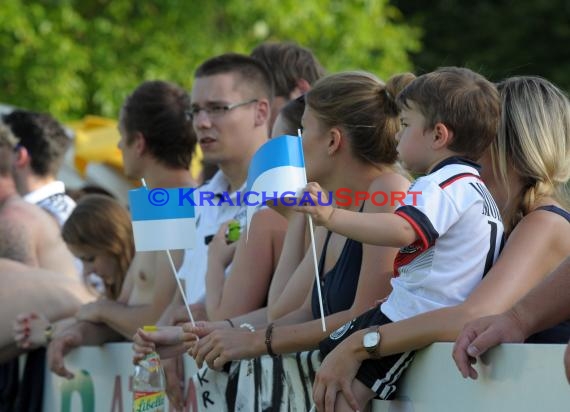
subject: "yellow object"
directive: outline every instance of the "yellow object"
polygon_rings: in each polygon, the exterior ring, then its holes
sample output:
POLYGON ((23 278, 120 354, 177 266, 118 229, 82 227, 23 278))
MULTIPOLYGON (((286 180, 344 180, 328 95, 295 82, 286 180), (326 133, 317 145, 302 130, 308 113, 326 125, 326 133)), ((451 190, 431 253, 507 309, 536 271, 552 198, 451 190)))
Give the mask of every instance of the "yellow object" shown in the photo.
MULTIPOLYGON (((105 163, 113 166, 122 172, 123 162, 121 152, 117 146, 120 139, 120 135, 118 129, 118 124, 117 120, 96 116, 89 115, 79 121, 68 124, 75 131, 75 156, 74 163, 76 168, 80 175, 84 176, 88 164, 92 162, 105 163)), ((200 176, 202 168, 201 161, 202 157, 202 153, 198 145, 195 154, 193 157, 190 169, 193 178, 197 180, 200 176)))
POLYGON ((143 331, 148 332, 153 332, 158 330, 157 326, 153 325, 147 325, 143 326, 143 331))

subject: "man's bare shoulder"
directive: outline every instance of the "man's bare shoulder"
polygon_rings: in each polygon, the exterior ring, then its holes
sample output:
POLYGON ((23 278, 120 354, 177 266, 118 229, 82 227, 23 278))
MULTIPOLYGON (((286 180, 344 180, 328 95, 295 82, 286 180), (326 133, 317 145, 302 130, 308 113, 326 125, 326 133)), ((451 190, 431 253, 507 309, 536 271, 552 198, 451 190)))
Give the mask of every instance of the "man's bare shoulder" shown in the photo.
POLYGON ((36 254, 34 248, 34 242, 33 238, 35 217, 33 212, 27 206, 23 200, 16 199, 6 202, 0 210, 0 258, 5 258, 35 266, 38 264, 36 254))

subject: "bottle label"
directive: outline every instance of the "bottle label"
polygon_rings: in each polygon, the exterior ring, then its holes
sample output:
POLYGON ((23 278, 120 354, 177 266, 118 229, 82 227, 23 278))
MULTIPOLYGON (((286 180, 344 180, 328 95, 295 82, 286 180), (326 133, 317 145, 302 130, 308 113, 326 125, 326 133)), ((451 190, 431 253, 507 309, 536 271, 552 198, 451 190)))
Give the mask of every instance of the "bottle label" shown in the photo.
POLYGON ((134 395, 133 412, 164 412, 165 400, 165 391, 160 391, 158 392, 135 392, 134 395))

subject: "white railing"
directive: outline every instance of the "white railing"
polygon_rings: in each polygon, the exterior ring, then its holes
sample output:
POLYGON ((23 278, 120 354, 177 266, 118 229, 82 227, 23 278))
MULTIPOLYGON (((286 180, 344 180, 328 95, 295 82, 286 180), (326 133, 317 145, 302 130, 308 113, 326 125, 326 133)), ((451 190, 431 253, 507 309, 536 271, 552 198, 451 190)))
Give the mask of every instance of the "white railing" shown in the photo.
MULTIPOLYGON (((398 400, 394 401, 374 401, 373 412, 421 412, 540 411, 553 412, 570 410, 570 388, 564 375, 563 360, 564 345, 504 345, 493 350, 484 359, 486 365, 482 366, 479 381, 463 380, 456 369, 451 356, 451 343, 437 343, 418 353, 412 365, 404 377, 398 400)), ((66 366, 76 374, 73 380, 67 381, 47 372, 44 395, 44 412, 128 412, 132 410, 131 394, 129 390, 130 379, 133 369, 131 343, 106 344, 102 347, 82 347, 66 356, 66 366)), ((185 368, 188 376, 196 370, 191 358, 186 355, 185 368)), ((193 394, 187 391, 187 396, 191 398, 193 394)), ((189 398, 188 406, 194 404, 189 398)))

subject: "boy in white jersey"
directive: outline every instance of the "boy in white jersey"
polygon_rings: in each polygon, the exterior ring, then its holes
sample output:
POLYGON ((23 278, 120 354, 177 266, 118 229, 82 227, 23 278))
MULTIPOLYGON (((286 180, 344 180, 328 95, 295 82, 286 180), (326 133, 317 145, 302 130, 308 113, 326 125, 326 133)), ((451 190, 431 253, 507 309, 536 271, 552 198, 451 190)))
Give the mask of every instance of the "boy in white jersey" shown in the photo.
MULTIPOLYGON (((320 344, 321 353, 325 356, 344 339, 358 330, 405 319, 429 311, 463 302, 497 258, 502 244, 503 226, 497 206, 479 176, 478 165, 474 163, 495 137, 500 113, 498 93, 493 85, 480 75, 464 68, 443 68, 418 77, 399 94, 397 101, 401 109, 401 129, 397 136, 399 158, 415 174, 425 174, 410 187, 408 195, 394 214, 368 214, 319 205, 319 192, 323 191, 317 183, 310 183, 307 187, 314 205, 296 208, 314 217, 315 222, 333 231, 362 242, 401 248, 394 265, 393 290, 386 302, 341 327, 320 344)), ((361 409, 374 395, 387 400, 396 391, 396 382, 413 358, 413 351, 381 358, 377 350, 381 337, 377 326, 362 335, 362 344, 356 357, 363 361, 352 388, 361 409)), ((340 396, 334 410, 343 410, 349 406, 340 396)), ((315 399, 322 398, 323 394, 314 393, 315 399)))

